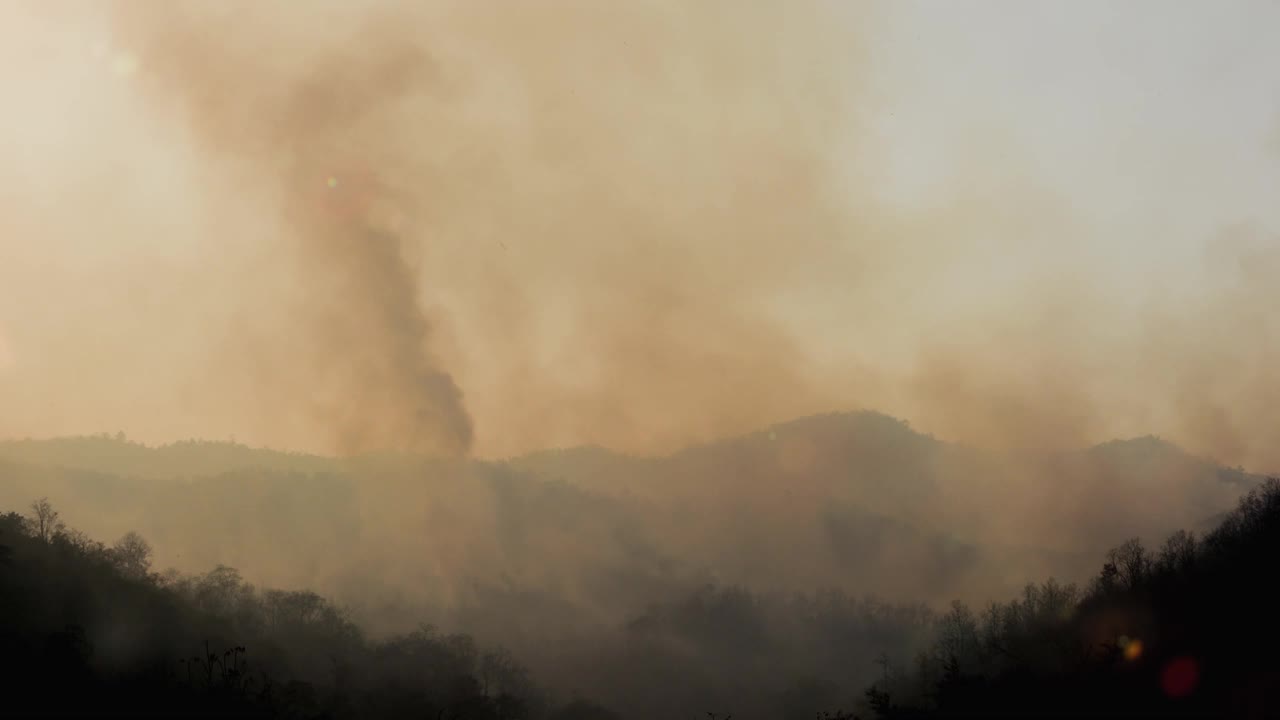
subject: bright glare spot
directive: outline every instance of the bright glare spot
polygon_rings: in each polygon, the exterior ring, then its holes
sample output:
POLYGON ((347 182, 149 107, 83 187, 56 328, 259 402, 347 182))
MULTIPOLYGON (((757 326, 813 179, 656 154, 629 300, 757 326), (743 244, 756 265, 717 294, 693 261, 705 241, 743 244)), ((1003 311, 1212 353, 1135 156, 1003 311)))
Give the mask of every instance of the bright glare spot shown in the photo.
POLYGON ((1126 660, 1130 661, 1134 661, 1141 657, 1143 649, 1143 643, 1137 639, 1131 639, 1123 647, 1123 653, 1126 660))
POLYGON ((112 61, 112 72, 119 77, 126 78, 135 74, 138 68, 138 59, 129 53, 123 51, 116 54, 112 61))

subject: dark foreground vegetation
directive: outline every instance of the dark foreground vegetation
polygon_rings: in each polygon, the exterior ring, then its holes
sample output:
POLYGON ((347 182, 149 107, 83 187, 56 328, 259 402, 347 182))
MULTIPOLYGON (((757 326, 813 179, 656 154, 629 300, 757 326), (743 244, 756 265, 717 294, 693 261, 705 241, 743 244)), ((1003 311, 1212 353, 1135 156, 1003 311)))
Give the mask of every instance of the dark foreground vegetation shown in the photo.
POLYGON ((380 641, 368 640, 343 612, 312 592, 259 591, 243 581, 236 570, 221 566, 197 578, 150 573, 150 548, 141 537, 131 533, 109 548, 63 526, 48 501, 37 501, 27 517, 11 512, 0 519, 0 716, 180 716, 512 718, 549 714, 522 670, 503 650, 482 650, 468 636, 439 634, 430 628, 380 641))
POLYGON ((1272 478, 1248 493, 1217 527, 1200 540, 1185 532, 1175 533, 1154 553, 1134 539, 1111 551, 1102 569, 1086 590, 1051 583, 1028 587, 1021 598, 977 613, 958 603, 939 621, 935 648, 899 673, 889 673, 867 693, 879 718, 955 717, 1280 717, 1280 586, 1275 577, 1280 540, 1280 482, 1272 478))
POLYGON ((1134 539, 1115 549, 1088 588, 1051 582, 1027 587, 1021 598, 975 611, 958 602, 943 614, 828 595, 781 600, 732 589, 710 588, 680 603, 654 607, 626 628, 631 640, 600 652, 614 672, 583 677, 582 695, 615 703, 610 710, 584 699, 556 696, 539 688, 508 651, 482 648, 468 636, 423 629, 378 640, 365 635, 341 609, 312 592, 258 589, 225 566, 197 576, 152 572, 148 542, 132 532, 108 547, 64 526, 47 500, 33 503, 27 514, 0 515, 0 716, 249 716, 299 718, 430 718, 596 720, 625 717, 705 717, 709 708, 739 717, 813 718, 817 708, 842 708, 865 717, 1269 717, 1280 713, 1280 591, 1270 577, 1280 545, 1280 483, 1272 479, 1252 491, 1203 538, 1179 531, 1153 552, 1134 539), (790 628, 795 646, 813 651, 811 680, 790 681, 785 698, 765 709, 751 699, 751 682, 768 675, 769 658, 795 655, 777 628, 790 628), (861 677, 870 657, 879 680, 864 692, 846 693, 828 679, 844 672, 861 677), (698 697, 731 698, 737 686, 746 707, 705 707, 698 697), (816 656, 818 633, 854 652, 816 656), (698 666, 681 661, 698 636, 698 666), (645 702, 645 692, 674 702, 645 702))

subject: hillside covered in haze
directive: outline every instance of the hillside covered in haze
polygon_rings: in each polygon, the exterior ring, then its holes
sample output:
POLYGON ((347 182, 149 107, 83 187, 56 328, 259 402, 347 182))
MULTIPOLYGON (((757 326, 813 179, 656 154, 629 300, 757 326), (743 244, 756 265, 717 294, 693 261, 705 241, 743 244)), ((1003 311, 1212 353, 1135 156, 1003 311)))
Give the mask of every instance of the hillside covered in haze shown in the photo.
MULTIPOLYGON (((1268 706, 1275 663, 1260 648, 1276 634, 1259 574, 1280 523, 1280 486, 1273 481, 1253 487, 1199 531, 1174 531, 1152 552, 1134 537, 1105 552, 1103 570, 1085 582, 1031 582, 1012 601, 977 604, 890 602, 841 590, 835 570, 827 587, 789 589, 778 579, 720 582, 712 565, 695 572, 670 559, 646 570, 641 556, 624 568, 585 560, 557 565, 555 574, 486 578, 487 567, 461 568, 473 582, 470 593, 400 598, 400 613, 420 612, 417 628, 371 633, 347 604, 219 564, 202 572, 155 571, 154 557, 166 553, 131 531, 109 546, 66 524, 56 506, 45 498, 0 517, 0 651, 8 711, 46 715, 129 713, 316 718, 440 716, 485 719, 607 720, 689 716, 705 708, 732 709, 735 717, 796 720, 841 707, 884 719, 1002 714, 1012 716, 1157 712, 1182 716, 1254 715, 1268 706)), ((614 503, 640 507, 612 518, 643 521, 645 500, 619 488, 615 501, 540 478, 546 467, 490 477, 495 501, 526 505, 501 512, 514 533, 503 559, 518 570, 521 546, 532 545, 535 562, 549 563, 556 521, 590 529, 602 519, 554 512, 571 501, 582 514, 607 513, 614 503)), ((1062 462, 1121 462, 1116 471, 1146 482, 1134 469, 1154 464, 1168 472, 1196 462, 1155 441, 1104 445, 1062 462)), ((856 516, 848 521, 869 553, 913 540, 892 524, 856 516)), ((878 415, 802 421, 798 426, 892 429, 915 442, 931 442, 878 415)), ((588 451, 524 459, 534 465, 586 459, 633 465, 640 462, 588 451)), ((899 565, 899 574, 936 573, 956 561, 935 545, 925 565, 899 565)), ((125 456, 118 440, 62 441, 83 451, 125 456)), ((0 470, 10 488, 41 473, 9 460, 0 470)), ((799 436, 794 424, 728 443, 774 442, 799 436)), ((42 479, 70 476, 90 485, 114 477, 54 466, 42 479)), ((406 459, 361 459, 343 471, 381 473, 406 459)), ((263 457, 242 447, 198 447, 204 458, 263 457)), ((1201 482, 1249 483, 1252 478, 1209 468, 1201 482)), ((132 477, 119 483, 190 488, 187 480, 132 477)), ((341 541, 367 536, 359 522, 329 527, 341 541)), ((283 474, 305 490, 323 490, 319 475, 283 474)), ((367 589, 364 608, 394 601, 376 595, 387 587, 367 589)), ((228 527, 252 527, 257 518, 223 518, 228 527)), ((46 446, 22 442, 28 461, 46 446)), ((213 492, 207 512, 227 512, 213 492)), ((234 484, 234 472, 209 478, 234 484)), ((418 558, 440 550, 423 543, 418 558)))
MULTIPOLYGON (((615 689, 613 700, 639 701, 662 674, 711 662, 733 668, 766 647, 775 667, 759 678, 745 667, 733 677, 753 677, 776 694, 832 672, 811 657, 842 658, 852 681, 873 677, 875 653, 909 654, 924 646, 928 612, 958 598, 979 604, 1015 593, 1030 578, 1084 580, 1108 548, 1136 535, 1153 542, 1179 528, 1206 529, 1259 479, 1194 457, 1151 437, 1071 451, 998 453, 941 442, 882 414, 854 413, 810 417, 663 457, 634 457, 592 447, 549 451, 498 462, 444 460, 405 455, 371 455, 340 459, 280 453, 228 443, 188 442, 153 449, 111 437, 0 442, 0 502, 14 508, 46 495, 68 522, 95 537, 114 538, 135 530, 154 543, 156 568, 174 568, 173 577, 227 565, 258 586, 316 589, 350 610, 352 620, 376 636, 406 632, 425 622, 511 648, 540 681, 565 692, 585 682, 615 689), (718 631, 715 618, 748 611, 761 634, 751 652, 734 651, 743 629, 733 623, 718 631), (851 629, 833 634, 822 625, 795 626, 798 617, 830 615, 851 629), (634 672, 636 657, 657 676, 634 672), (617 652, 635 642, 631 661, 617 652)), ((702 696, 733 698, 743 688, 692 686, 702 696)))
POLYGON ((414 577, 393 572, 389 590, 458 593, 458 587, 430 587, 464 575, 483 583, 500 578, 526 589, 550 589, 591 603, 590 576, 617 571, 637 581, 703 573, 750 587, 797 590, 827 584, 909 599, 985 598, 1017 586, 1027 575, 1086 573, 1097 552, 1130 536, 1159 537, 1178 528, 1201 528, 1259 478, 1191 456, 1155 438, 1118 441, 1075 451, 996 453, 938 441, 884 415, 857 413, 817 416, 661 457, 632 457, 593 447, 548 451, 500 462, 437 460, 406 455, 373 455, 342 459, 279 453, 227 443, 190 442, 151 448, 108 437, 0 442, 6 478, 0 486, 0 501, 17 504, 45 494, 88 532, 110 536, 137 529, 168 550, 158 562, 187 570, 224 562, 271 581, 314 584, 340 593, 344 580, 370 589, 358 572, 412 553, 414 577), (569 536, 581 542, 569 553, 556 542, 569 536), (921 569, 910 575, 895 571, 904 565, 921 569))
POLYGON ((0 718, 26 713, 261 715, 312 720, 816 720, 1091 714, 1280 716, 1279 598, 1265 583, 1280 536, 1280 311, 1280 93, 1280 2, 809 0, 596 1, 353 0, 0 0, 0 718))

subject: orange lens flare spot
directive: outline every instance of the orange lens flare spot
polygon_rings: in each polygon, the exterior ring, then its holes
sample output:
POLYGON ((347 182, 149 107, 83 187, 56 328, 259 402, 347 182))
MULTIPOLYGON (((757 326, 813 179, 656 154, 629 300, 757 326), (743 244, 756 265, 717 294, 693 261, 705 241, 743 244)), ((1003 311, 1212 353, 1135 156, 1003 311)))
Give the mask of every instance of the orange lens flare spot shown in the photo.
POLYGON ((1136 639, 1132 639, 1124 646, 1123 651, 1124 656, 1127 661, 1135 661, 1141 657, 1143 650, 1143 644, 1141 640, 1136 639))

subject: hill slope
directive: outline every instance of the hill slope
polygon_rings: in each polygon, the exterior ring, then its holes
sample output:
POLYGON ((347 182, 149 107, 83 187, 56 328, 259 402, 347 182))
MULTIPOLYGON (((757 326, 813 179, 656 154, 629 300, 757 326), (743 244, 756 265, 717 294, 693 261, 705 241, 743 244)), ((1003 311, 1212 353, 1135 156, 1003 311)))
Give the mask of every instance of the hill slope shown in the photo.
POLYGON ((157 561, 192 571, 225 562, 265 581, 314 585, 342 596, 347 588, 383 587, 404 597, 428 595, 455 602, 469 580, 509 582, 573 595, 587 604, 605 605, 642 587, 704 576, 764 589, 805 589, 826 584, 912 600, 991 597, 1034 575, 1079 576, 1098 553, 1129 536, 1156 538, 1181 527, 1196 528, 1227 509, 1257 478, 1184 454, 1173 446, 1147 437, 1068 452, 996 453, 953 445, 913 431, 899 420, 866 412, 811 417, 663 457, 634 458, 593 447, 543 452, 504 462, 444 462, 404 456, 374 456, 340 460, 251 449, 224 443, 186 443, 152 449, 105 437, 0 443, 0 501, 16 507, 47 494, 77 525, 106 538, 137 529, 164 549, 157 561), (615 593, 602 589, 621 576, 628 582, 615 593))

